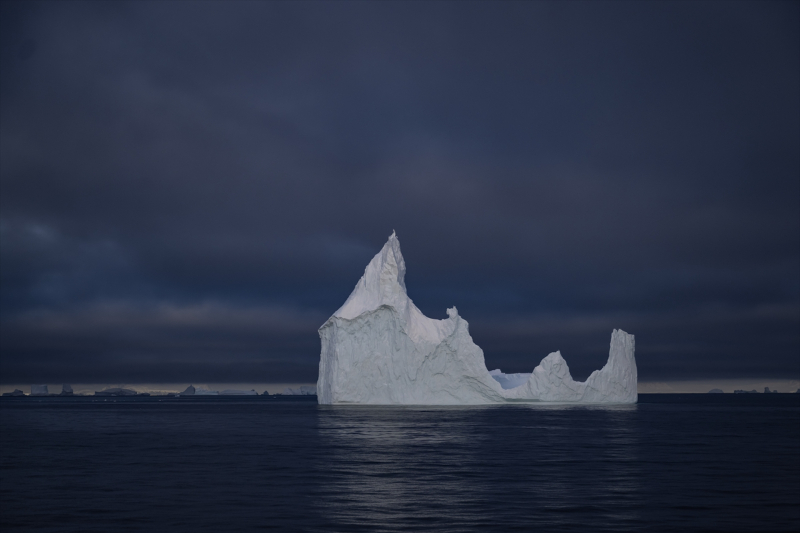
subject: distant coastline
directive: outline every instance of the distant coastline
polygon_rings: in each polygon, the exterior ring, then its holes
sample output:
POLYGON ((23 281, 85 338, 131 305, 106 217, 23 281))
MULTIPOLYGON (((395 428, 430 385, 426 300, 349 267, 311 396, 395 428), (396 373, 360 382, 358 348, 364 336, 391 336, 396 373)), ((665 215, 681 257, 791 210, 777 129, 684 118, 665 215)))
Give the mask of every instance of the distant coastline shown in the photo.
POLYGON ((312 385, 299 385, 294 387, 272 388, 277 392, 271 393, 265 388, 259 393, 254 388, 248 389, 229 387, 224 387, 219 390, 213 388, 188 386, 180 390, 138 390, 132 386, 120 387, 95 387, 100 390, 89 391, 83 390, 76 393, 71 385, 63 384, 60 392, 50 392, 51 387, 47 385, 31 385, 27 394, 23 388, 16 387, 12 390, 3 391, 0 397, 60 398, 67 397, 71 398, 80 397, 164 397, 205 397, 210 396, 233 397, 264 396, 316 396, 316 387, 312 385))
MULTIPOLYGON (((114 388, 129 389, 139 394, 144 393, 160 397, 184 392, 190 384, 199 389, 223 393, 230 390, 249 391, 262 395, 266 392, 271 395, 284 394, 287 389, 302 393, 303 388, 314 387, 316 383, 302 382, 251 382, 247 383, 225 382, 166 383, 122 382, 93 383, 89 382, 72 382, 72 396, 95 396, 95 393, 114 388)), ((747 391, 751 394, 754 389, 760 395, 767 387, 772 394, 777 390, 780 394, 795 393, 800 387, 800 380, 794 379, 745 379, 661 382, 639 382, 638 394, 706 394, 715 389, 731 395, 738 390, 747 391)), ((28 397, 31 392, 31 383, 12 381, 0 385, 0 395, 7 397, 16 390, 28 397)), ((48 382, 47 387, 48 395, 60 395, 63 391, 63 383, 48 382)))

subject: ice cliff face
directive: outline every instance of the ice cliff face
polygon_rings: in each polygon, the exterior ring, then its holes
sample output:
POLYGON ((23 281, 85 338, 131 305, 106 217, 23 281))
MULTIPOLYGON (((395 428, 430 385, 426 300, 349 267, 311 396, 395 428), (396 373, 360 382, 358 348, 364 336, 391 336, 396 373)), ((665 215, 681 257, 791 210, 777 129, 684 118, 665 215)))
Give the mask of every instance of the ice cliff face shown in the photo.
POLYGON ((436 320, 424 316, 407 295, 404 280, 406 270, 397 236, 393 233, 380 252, 373 258, 347 301, 319 329, 322 346, 317 392, 319 404, 353 403, 374 404, 481 404, 523 401, 632 403, 637 402, 637 375, 634 354, 634 337, 620 330, 613 331, 609 360, 602 370, 595 371, 586 382, 575 382, 571 377, 566 363, 559 352, 549 354, 531 374, 505 374, 493 370, 494 376, 486 369, 483 352, 472 340, 465 320, 459 316, 455 307, 447 310, 448 319, 436 320))

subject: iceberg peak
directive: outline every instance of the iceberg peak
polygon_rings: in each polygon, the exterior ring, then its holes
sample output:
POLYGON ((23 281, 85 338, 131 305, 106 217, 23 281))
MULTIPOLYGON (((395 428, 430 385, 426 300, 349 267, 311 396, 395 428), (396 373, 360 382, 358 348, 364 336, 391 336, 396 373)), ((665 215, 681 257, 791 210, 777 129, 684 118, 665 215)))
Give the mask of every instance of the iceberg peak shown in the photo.
POLYGON ((382 305, 389 305, 403 311, 408 299, 404 280, 406 271, 405 263, 400 249, 400 245, 394 230, 381 250, 368 264, 363 275, 357 284, 354 290, 341 308, 335 312, 333 316, 343 318, 352 319, 366 311, 370 311, 382 305))

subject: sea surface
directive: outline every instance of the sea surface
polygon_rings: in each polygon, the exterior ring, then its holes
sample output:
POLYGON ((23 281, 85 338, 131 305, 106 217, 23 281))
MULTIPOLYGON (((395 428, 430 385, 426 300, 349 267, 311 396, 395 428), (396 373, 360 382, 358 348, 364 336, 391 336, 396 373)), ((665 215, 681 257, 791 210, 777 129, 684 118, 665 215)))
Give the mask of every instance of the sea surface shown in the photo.
POLYGON ((344 531, 800 531, 800 394, 641 395, 639 404, 626 406, 514 405, 484 407, 414 407, 318 406, 312 398, 241 397, 163 398, 1 398, 0 403, 0 529, 4 531, 344 531))

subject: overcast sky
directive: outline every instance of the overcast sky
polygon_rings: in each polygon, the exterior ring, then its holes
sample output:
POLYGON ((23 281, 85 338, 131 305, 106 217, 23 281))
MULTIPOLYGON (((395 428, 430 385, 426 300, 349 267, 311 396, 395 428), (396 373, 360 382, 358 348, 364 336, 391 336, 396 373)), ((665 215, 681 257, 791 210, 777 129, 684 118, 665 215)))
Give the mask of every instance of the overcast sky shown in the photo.
POLYGON ((800 4, 793 2, 357 2, 112 2, 2 3, 0 76, 0 382, 314 382, 321 350, 317 329, 346 299, 371 258, 396 229, 406 259, 408 294, 427 316, 445 318, 445 308, 456 304, 491 368, 528 373, 548 353, 560 349, 578 380, 604 364, 613 327, 635 334, 640 381, 731 379, 744 377, 800 379, 800 4))

